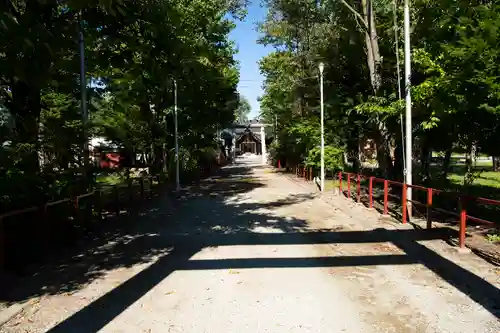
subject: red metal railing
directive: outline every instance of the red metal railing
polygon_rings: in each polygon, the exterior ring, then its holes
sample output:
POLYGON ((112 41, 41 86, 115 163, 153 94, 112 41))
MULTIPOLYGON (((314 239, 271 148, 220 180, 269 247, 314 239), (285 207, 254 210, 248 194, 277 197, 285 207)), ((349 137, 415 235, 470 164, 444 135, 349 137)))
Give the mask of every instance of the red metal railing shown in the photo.
POLYGON ((296 176, 300 178, 303 178, 308 181, 312 181, 314 177, 313 174, 313 168, 299 165, 294 168, 296 176))
MULTIPOLYGON (((48 244, 50 241, 53 224, 51 213, 61 215, 57 217, 65 222, 57 226, 69 226, 71 223, 88 222, 88 217, 83 218, 81 215, 84 211, 92 213, 96 212, 98 222, 103 219, 103 208, 117 216, 120 216, 121 208, 124 204, 133 202, 134 198, 145 199, 151 199, 153 196, 154 188, 161 185, 159 176, 154 177, 143 177, 137 180, 128 182, 127 184, 107 186, 89 192, 27 208, 11 211, 0 215, 0 268, 4 267, 6 256, 7 246, 6 240, 12 245, 20 240, 18 233, 22 233, 23 226, 17 227, 24 218, 28 221, 40 221, 31 225, 37 230, 40 230, 42 234, 36 235, 36 231, 33 232, 38 239, 39 244, 48 244), (7 229, 7 225, 16 227, 14 233, 9 233, 7 229), (88 207, 86 200, 91 200, 88 207), (68 211, 65 209, 69 207, 68 211), (35 214, 35 216, 28 215, 35 214)), ((201 176, 206 176, 219 169, 226 163, 223 163, 214 165, 210 164, 200 170, 201 176)))
POLYGON ((408 209, 408 203, 418 206, 422 206, 426 208, 427 229, 432 228, 432 215, 433 211, 453 216, 459 219, 459 245, 461 248, 465 247, 467 221, 472 221, 479 224, 490 225, 496 225, 496 223, 491 221, 472 216, 467 214, 467 205, 472 202, 489 205, 500 206, 500 201, 491 199, 469 196, 464 194, 448 192, 443 190, 424 187, 417 185, 408 185, 404 183, 358 174, 343 172, 338 172, 339 189, 339 193, 346 194, 347 198, 351 198, 351 179, 356 185, 357 202, 361 201, 361 179, 368 180, 368 204, 369 208, 373 208, 373 196, 374 188, 378 182, 383 184, 383 214, 388 215, 389 196, 395 197, 401 200, 401 208, 402 224, 407 223, 409 213, 412 213, 408 209), (437 195, 446 195, 458 201, 458 213, 435 206, 433 198, 437 195), (408 200, 406 195, 408 187, 426 193, 426 202, 423 203, 417 200, 408 200), (389 187, 401 187, 401 197, 389 193, 389 187), (347 189, 344 193, 343 186, 344 177, 347 183, 347 189))

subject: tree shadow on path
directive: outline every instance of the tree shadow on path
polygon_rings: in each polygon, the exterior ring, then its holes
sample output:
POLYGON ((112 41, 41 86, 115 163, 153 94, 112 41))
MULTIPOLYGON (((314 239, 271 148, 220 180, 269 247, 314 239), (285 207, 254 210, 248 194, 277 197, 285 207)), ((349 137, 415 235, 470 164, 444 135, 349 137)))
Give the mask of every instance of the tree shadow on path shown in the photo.
MULTIPOLYGON (((448 229, 418 230, 392 230, 378 229, 370 231, 337 231, 325 230, 307 231, 308 222, 290 217, 284 218, 262 210, 294 204, 308 200, 308 195, 294 195, 271 202, 231 201, 237 195, 244 195, 251 191, 263 190, 266 184, 251 175, 250 167, 237 167, 225 168, 218 178, 209 179, 185 192, 172 203, 158 202, 155 213, 138 217, 137 221, 146 236, 139 242, 131 242, 124 244, 116 259, 112 259, 113 255, 112 247, 108 254, 116 268, 123 264, 120 260, 131 263, 124 253, 140 253, 135 256, 137 262, 154 253, 160 253, 161 257, 154 263, 125 282, 102 296, 51 329, 50 333, 80 332, 84 333, 97 332, 172 273, 181 270, 217 270, 234 268, 331 267, 423 264, 457 289, 498 317, 500 296, 498 288, 417 242, 421 240, 449 238, 448 229), (391 242, 404 251, 404 255, 369 255, 349 257, 291 258, 254 258, 207 260, 190 259, 203 248, 233 245, 272 245, 364 243, 391 242), (254 228, 263 226, 274 229, 276 233, 257 233, 254 228)), ((106 265, 100 269, 112 269, 106 265)))

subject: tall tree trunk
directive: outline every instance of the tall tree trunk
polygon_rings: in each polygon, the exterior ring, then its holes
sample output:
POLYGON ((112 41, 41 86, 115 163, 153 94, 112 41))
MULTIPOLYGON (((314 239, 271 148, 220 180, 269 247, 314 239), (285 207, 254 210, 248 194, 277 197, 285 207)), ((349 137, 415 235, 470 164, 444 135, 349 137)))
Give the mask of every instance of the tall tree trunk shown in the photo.
POLYGON ((404 180, 404 166, 403 161, 404 157, 403 152, 403 144, 401 140, 401 136, 399 134, 399 137, 396 143, 395 148, 394 169, 393 168, 394 175, 394 179, 399 180, 399 181, 404 180))
MULTIPOLYGON (((378 36, 376 28, 376 20, 372 0, 362 0, 363 16, 367 26, 367 29, 365 33, 365 39, 367 55, 367 62, 370 74, 370 79, 374 95, 376 96, 379 94, 381 83, 381 56, 378 41, 378 36)), ((392 145, 390 140, 391 136, 387 128, 387 124, 382 120, 377 118, 378 141, 377 144, 377 157, 381 171, 385 177, 392 178, 393 176, 393 166, 391 156, 392 145)))
POLYGON ((421 155, 420 159, 421 167, 420 175, 421 179, 424 183, 430 180, 430 161, 432 154, 432 152, 429 141, 425 139, 422 140, 421 149, 421 155))
POLYGON ((379 91, 381 83, 381 57, 378 42, 378 38, 375 21, 375 13, 373 10, 372 0, 361 0, 363 9, 364 20, 366 23, 368 28, 365 33, 365 40, 367 52, 367 57, 368 67, 370 72, 370 76, 372 87, 376 96, 379 91))
POLYGON ((493 163, 493 170, 496 171, 500 171, 500 157, 498 156, 494 156, 492 157, 493 163))
POLYGON ((466 172, 464 178, 464 185, 470 185, 474 182, 475 178, 474 174, 473 169, 476 163, 477 153, 477 151, 478 147, 476 142, 474 142, 469 145, 469 150, 466 156, 466 172))
POLYGON ((15 128, 16 134, 15 143, 21 145, 24 152, 20 166, 26 173, 34 174, 38 172, 40 168, 39 164, 38 155, 39 120, 41 111, 41 105, 40 90, 23 81, 17 80, 13 80, 11 85, 12 91, 12 102, 10 106, 10 110, 15 122, 15 128))
POLYGON ((442 177, 443 179, 447 179, 448 174, 450 170, 451 163, 452 149, 453 149, 451 144, 450 144, 445 153, 445 156, 443 161, 442 170, 442 177))

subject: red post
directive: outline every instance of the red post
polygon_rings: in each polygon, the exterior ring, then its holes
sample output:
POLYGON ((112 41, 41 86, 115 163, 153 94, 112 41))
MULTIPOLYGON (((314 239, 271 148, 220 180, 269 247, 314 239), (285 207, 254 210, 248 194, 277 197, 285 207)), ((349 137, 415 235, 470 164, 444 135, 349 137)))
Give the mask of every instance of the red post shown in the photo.
POLYGON ((466 206, 466 200, 462 197, 460 197, 460 202, 459 200, 460 206, 460 218, 459 239, 459 244, 460 248, 465 248, 466 228, 467 215, 466 206))
POLYGON ((427 229, 431 229, 432 227, 432 223, 431 210, 433 198, 433 193, 432 188, 428 188, 427 193, 427 229))
POLYGON ((357 201, 359 204, 360 200, 361 190, 360 184, 361 180, 361 177, 358 173, 357 178, 357 201))
POLYGON ((281 164, 279 159, 278 162, 278 169, 281 169, 281 164))
POLYGON ((369 180, 369 208, 373 208, 373 181, 374 177, 370 177, 369 180))
POLYGON ((339 185, 339 194, 341 195, 343 194, 342 181, 342 172, 340 172, 338 173, 339 185))
POLYGON ((384 213, 382 214, 387 215, 388 213, 388 181, 386 180, 384 180, 384 213))
POLYGON ((405 184, 403 184, 402 189, 402 223, 405 224, 407 223, 407 185, 405 184))
POLYGON ((312 181, 313 179, 313 170, 311 166, 310 171, 309 180, 312 181))
POLYGON ((350 188, 350 178, 351 178, 349 173, 347 173, 347 196, 349 199, 351 195, 350 188))

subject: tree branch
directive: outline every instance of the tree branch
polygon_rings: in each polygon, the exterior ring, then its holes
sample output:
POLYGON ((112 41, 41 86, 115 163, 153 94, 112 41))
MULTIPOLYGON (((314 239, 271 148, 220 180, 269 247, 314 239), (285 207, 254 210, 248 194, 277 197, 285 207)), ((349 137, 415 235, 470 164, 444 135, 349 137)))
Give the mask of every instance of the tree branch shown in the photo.
POLYGON ((363 16, 359 13, 345 0, 340 0, 340 2, 341 2, 355 15, 357 19, 361 20, 361 21, 366 29, 368 29, 368 25, 366 21, 364 20, 363 16))

